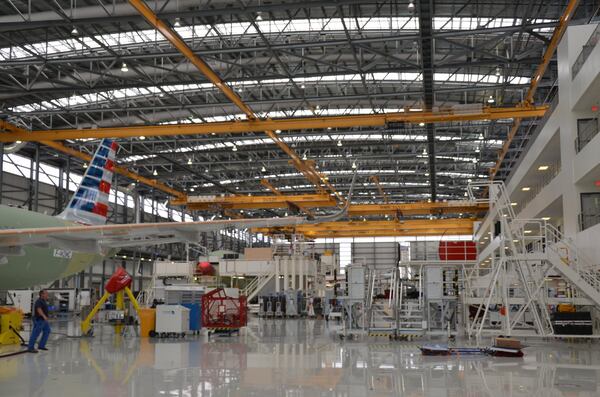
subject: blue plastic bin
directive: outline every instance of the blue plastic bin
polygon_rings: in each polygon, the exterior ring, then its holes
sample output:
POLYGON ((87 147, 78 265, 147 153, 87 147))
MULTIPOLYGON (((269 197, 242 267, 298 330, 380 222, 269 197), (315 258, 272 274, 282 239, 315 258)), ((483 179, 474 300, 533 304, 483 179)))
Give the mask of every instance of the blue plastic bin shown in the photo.
POLYGON ((190 310, 190 314, 189 318, 190 322, 190 331, 199 331, 201 328, 201 307, 199 303, 195 303, 189 304, 181 304, 190 310))

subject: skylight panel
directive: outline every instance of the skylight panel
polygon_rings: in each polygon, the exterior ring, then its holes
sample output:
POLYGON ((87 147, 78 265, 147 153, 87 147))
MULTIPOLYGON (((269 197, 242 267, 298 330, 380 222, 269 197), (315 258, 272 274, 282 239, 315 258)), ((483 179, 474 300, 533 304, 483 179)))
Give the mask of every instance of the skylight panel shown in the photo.
MULTIPOLYGON (((82 37, 29 44, 25 46, 13 48, 9 47, 0 49, 0 60, 27 58, 32 56, 27 50, 39 55, 57 55, 75 50, 75 46, 81 43, 90 50, 99 49, 101 45, 113 47, 122 47, 147 43, 165 42, 164 38, 153 29, 148 29, 132 32, 123 32, 98 35, 91 37, 82 37)), ((343 31, 344 27, 340 18, 316 18, 312 19, 272 20, 254 21, 264 35, 287 33, 331 31, 343 31)), ((188 40, 195 38, 218 38, 222 36, 238 36, 258 33, 250 22, 237 22, 209 25, 180 26, 174 29, 183 39, 188 40)), ((354 31, 359 28, 363 31, 399 30, 414 31, 418 30, 418 19, 413 17, 362 17, 344 19, 347 29, 354 31)), ((505 18, 480 18, 460 17, 456 18, 436 17, 433 21, 433 27, 437 30, 468 30, 483 27, 489 27, 512 26, 521 24, 521 19, 505 18)), ((542 23, 555 21, 550 19, 536 19, 531 23, 542 23)), ((545 28, 535 30, 541 32, 547 32, 545 28)))
MULTIPOLYGON (((55 99, 56 102, 46 101, 39 103, 40 108, 36 108, 34 104, 19 105, 10 109, 18 113, 25 113, 43 109, 55 109, 67 106, 82 105, 117 99, 134 98, 146 96, 153 96, 161 93, 161 89, 167 92, 176 93, 188 93, 207 90, 215 91, 218 89, 211 83, 203 83, 199 84, 176 84, 138 88, 119 89, 90 94, 79 95, 55 99)), ((497 84, 503 77, 492 75, 435 73, 433 78, 437 81, 462 83, 466 82, 473 83, 497 84)), ((368 81, 391 83, 421 81, 422 77, 420 73, 374 73, 365 76, 368 81)), ((362 81, 359 74, 342 74, 326 76, 301 78, 293 78, 295 84, 302 84, 310 82, 319 82, 362 81)), ((228 82, 232 87, 250 87, 262 84, 287 84, 290 79, 261 80, 253 80, 245 81, 241 80, 228 82)), ((269 117, 314 116, 314 110, 300 109, 291 114, 289 110, 283 111, 271 112, 269 117)), ((342 113, 329 109, 320 109, 319 115, 328 115, 333 113, 337 115, 348 114, 371 114, 372 110, 364 109, 360 110, 354 109, 348 109, 342 113)), ((508 78, 507 84, 529 84, 530 78, 526 77, 514 76, 508 78)), ((230 116, 216 116, 209 121, 225 121, 232 120, 230 116)), ((236 115, 236 119, 245 119, 245 115, 236 115)), ((260 113, 261 117, 266 117, 265 113, 260 113)), ((411 109, 411 111, 418 111, 421 109, 411 109)))

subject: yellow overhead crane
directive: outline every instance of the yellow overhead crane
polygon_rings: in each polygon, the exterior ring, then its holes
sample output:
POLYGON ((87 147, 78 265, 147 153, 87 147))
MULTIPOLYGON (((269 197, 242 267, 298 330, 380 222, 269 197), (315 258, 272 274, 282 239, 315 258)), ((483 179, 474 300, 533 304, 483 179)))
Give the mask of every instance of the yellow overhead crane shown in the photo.
MULTIPOLYGON (((244 196, 240 195, 222 196, 190 196, 186 198, 170 200, 170 204, 185 206, 191 210, 209 210, 230 209, 234 210, 247 209, 268 209, 289 208, 290 204, 302 208, 313 208, 334 207, 338 204, 329 194, 316 194, 284 195, 280 193, 274 196, 244 196)), ((476 214, 488 211, 489 205, 482 203, 474 203, 467 201, 448 201, 444 202, 425 202, 378 204, 350 204, 348 211, 349 216, 365 216, 388 215, 408 216, 417 215, 455 214, 466 213, 476 214)))
MULTIPOLYGON (((382 127, 390 123, 406 122, 414 124, 465 121, 490 120, 541 117, 546 113, 548 106, 495 107, 483 107, 479 110, 471 112, 455 112, 450 109, 446 111, 431 112, 417 111, 373 114, 367 115, 354 115, 315 117, 301 117, 276 119, 215 122, 168 125, 148 125, 117 127, 106 127, 90 129, 55 129, 51 130, 17 131, 4 128, 7 132, 0 134, 0 142, 27 141, 51 141, 71 139, 94 138, 129 138, 157 136, 228 134, 241 134, 251 132, 269 131, 310 130, 325 130, 329 128, 382 127)), ((309 167, 308 161, 302 161, 291 148, 282 149, 292 157, 293 162, 299 162, 309 167)), ((275 132, 266 134, 280 147, 284 143, 275 132)))
POLYGON ((317 224, 298 225, 294 228, 290 227, 276 228, 253 228, 252 232, 272 235, 277 234, 301 234, 309 238, 375 237, 398 236, 469 235, 473 234, 473 224, 477 219, 418 219, 412 220, 348 221, 328 222, 317 224))

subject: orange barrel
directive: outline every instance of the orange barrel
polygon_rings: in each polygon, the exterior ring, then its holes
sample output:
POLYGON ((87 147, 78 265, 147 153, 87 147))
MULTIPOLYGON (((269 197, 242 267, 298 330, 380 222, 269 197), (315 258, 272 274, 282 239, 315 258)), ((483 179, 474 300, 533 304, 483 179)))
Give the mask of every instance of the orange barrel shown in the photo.
POLYGON ((155 329, 156 309, 152 308, 140 308, 139 312, 140 322, 140 337, 149 337, 149 333, 155 329))

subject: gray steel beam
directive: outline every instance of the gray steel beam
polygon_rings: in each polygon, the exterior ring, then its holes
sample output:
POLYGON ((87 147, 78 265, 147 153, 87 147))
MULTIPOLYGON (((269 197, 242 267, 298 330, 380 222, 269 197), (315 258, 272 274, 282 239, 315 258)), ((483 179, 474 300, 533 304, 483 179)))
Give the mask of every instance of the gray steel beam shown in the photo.
MULTIPOLYGON (((434 56, 433 41, 431 38, 433 19, 433 2, 430 0, 418 0, 419 28, 420 29, 422 74, 423 78, 424 110, 431 111, 434 105, 434 89, 433 62, 434 56)), ((427 124, 426 126, 428 145, 429 169, 429 176, 431 187, 431 201, 435 202, 437 197, 436 174, 435 139, 435 128, 433 124, 427 124)))

